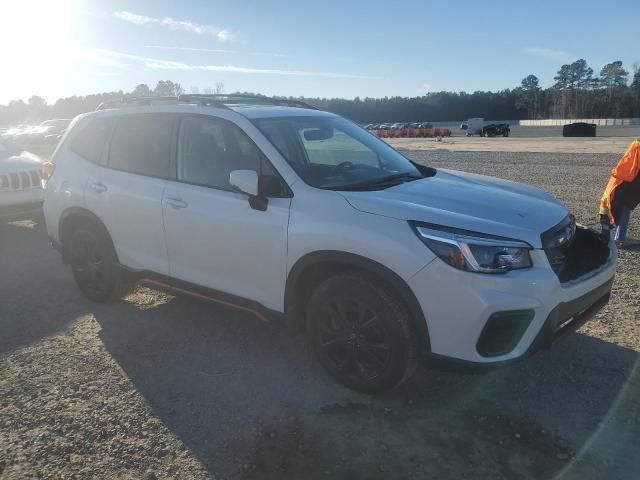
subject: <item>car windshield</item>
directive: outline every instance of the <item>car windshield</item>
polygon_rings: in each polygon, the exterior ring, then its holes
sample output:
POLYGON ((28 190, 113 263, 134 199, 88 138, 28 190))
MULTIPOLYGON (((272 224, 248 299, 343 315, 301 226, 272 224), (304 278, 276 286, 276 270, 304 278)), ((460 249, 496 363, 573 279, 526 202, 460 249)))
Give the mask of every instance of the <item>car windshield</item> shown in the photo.
POLYGON ((298 116, 258 119, 254 123, 283 156, 303 180, 314 187, 337 190, 386 188, 402 182, 422 178, 421 173, 408 159, 385 143, 353 123, 340 117, 317 117, 298 116))

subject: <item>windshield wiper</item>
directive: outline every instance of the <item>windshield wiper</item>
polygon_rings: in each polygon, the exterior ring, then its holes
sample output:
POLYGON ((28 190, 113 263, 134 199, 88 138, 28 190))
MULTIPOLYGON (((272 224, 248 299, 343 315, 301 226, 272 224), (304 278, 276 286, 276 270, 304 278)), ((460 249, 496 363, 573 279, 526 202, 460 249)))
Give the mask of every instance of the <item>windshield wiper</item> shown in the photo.
POLYGON ((423 177, 412 172, 402 172, 375 179, 344 186, 339 188, 341 190, 365 190, 371 188, 393 186, 402 183, 401 180, 411 181, 421 179, 423 177))

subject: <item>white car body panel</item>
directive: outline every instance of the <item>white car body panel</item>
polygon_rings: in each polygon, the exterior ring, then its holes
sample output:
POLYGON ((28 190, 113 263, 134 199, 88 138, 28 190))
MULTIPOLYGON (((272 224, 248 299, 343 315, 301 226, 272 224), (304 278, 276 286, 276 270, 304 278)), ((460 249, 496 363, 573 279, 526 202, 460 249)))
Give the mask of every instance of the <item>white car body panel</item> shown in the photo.
POLYGON ((440 169, 435 176, 389 188, 382 191, 358 192, 341 192, 352 206, 362 211, 400 219, 420 221, 472 231, 486 233, 524 241, 537 248, 541 247, 540 234, 560 222, 568 213, 567 208, 545 192, 534 187, 485 176, 440 169))
POLYGON ((168 181, 163 202, 165 227, 171 276, 227 293, 253 300, 272 310, 283 311, 284 287, 286 279, 287 249, 287 230, 289 219, 290 198, 271 198, 266 211, 255 210, 249 205, 246 194, 168 181), (185 206, 172 206, 170 199, 180 199, 185 206))
POLYGON ((91 165, 85 189, 85 207, 101 219, 110 233, 119 259, 127 267, 138 270, 148 270, 163 274, 169 274, 168 255, 164 236, 162 202, 162 197, 167 180, 159 179, 110 169, 95 165, 91 165))
POLYGON ((53 175, 47 182, 45 190, 45 202, 43 206, 48 235, 53 241, 61 243, 59 227, 62 214, 70 208, 85 208, 84 192, 87 181, 89 169, 93 166, 91 163, 74 153, 66 142, 60 142, 52 158, 52 162, 56 165, 56 170, 62 170, 65 175, 53 175))
POLYGON ((313 188, 301 182, 295 185, 291 208, 291 218, 289 226, 289 269, 293 268, 296 262, 306 254, 318 251, 334 251, 350 253, 364 257, 386 266, 402 278, 406 280, 437 257, 423 244, 413 232, 406 221, 383 216, 364 213, 352 208, 338 192, 313 188))

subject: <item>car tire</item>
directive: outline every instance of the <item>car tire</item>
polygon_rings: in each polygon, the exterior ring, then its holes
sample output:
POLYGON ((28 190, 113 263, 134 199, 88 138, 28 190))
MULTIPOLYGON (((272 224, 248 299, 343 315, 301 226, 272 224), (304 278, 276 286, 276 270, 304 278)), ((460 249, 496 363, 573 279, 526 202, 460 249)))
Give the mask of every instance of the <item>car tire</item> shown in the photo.
POLYGON ((134 284, 126 281, 118 266, 116 255, 110 240, 97 228, 92 224, 87 223, 81 225, 72 232, 69 237, 69 261, 76 284, 87 298, 98 303, 109 303, 120 299, 133 289, 134 284))
POLYGON ((378 392, 392 389, 405 381, 414 373, 418 363, 418 343, 408 310, 394 295, 391 290, 375 279, 360 273, 354 272, 337 275, 326 280, 312 294, 307 306, 308 333, 316 355, 323 368, 337 381, 352 389, 365 392, 378 392))

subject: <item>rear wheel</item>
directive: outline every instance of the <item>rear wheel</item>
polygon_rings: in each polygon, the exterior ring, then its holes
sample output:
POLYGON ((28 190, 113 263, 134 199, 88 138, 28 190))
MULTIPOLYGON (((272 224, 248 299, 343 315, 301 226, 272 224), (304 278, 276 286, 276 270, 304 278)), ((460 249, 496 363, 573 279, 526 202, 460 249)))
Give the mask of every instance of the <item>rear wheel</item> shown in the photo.
POLYGON ((339 382, 356 390, 372 392, 391 389, 409 378, 417 366, 417 343, 407 310, 388 289, 365 275, 357 273, 348 273, 335 276, 322 283, 313 294, 308 304, 307 315, 311 340, 318 359, 327 372, 339 382))
POLYGON ((69 254, 70 264, 76 283, 86 297, 95 302, 104 303, 117 300, 126 294, 132 285, 124 282, 119 271, 115 254, 109 240, 91 224, 84 224, 75 229, 70 235, 69 254))

